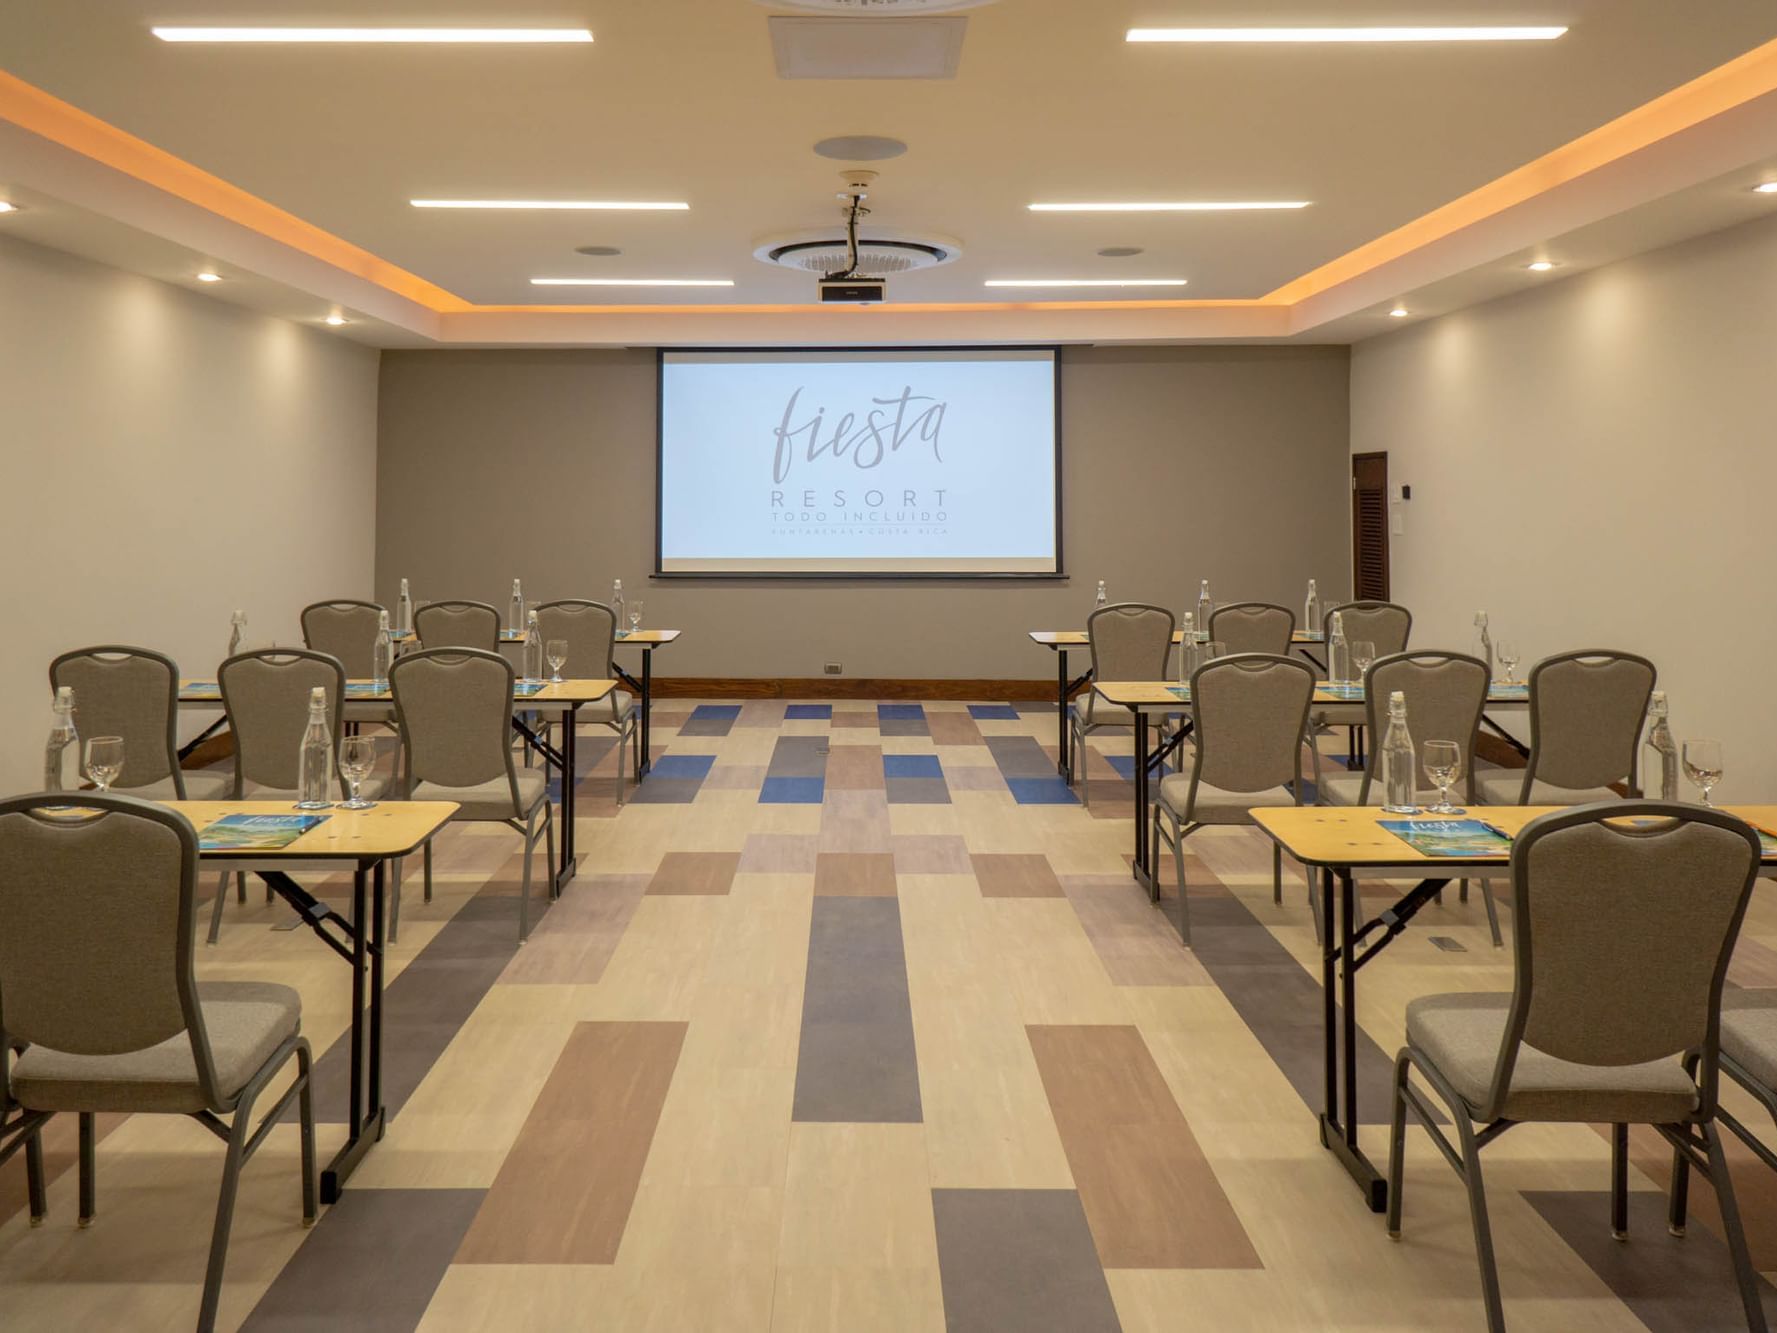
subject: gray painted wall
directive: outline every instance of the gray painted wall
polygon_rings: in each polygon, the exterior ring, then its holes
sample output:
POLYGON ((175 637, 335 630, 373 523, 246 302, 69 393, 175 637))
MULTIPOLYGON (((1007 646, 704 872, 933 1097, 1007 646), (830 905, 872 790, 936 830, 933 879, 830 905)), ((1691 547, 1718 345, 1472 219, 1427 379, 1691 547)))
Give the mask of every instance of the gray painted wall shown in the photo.
POLYGON ((515 575, 531 599, 607 596, 614 576, 646 601, 647 623, 688 630, 684 640, 655 659, 661 675, 811 678, 836 659, 850 676, 909 678, 1046 678, 1053 658, 1025 638, 1028 628, 1081 626, 1100 577, 1114 600, 1153 600, 1181 611, 1205 576, 1219 600, 1264 599, 1299 607, 1309 576, 1330 596, 1348 587, 1348 350, 1342 347, 1066 348, 1062 357, 1065 583, 870 583, 649 580, 654 548, 655 358, 652 351, 388 351, 383 355, 380 383, 376 586, 387 602, 405 575, 419 601, 460 595, 505 605, 515 575))

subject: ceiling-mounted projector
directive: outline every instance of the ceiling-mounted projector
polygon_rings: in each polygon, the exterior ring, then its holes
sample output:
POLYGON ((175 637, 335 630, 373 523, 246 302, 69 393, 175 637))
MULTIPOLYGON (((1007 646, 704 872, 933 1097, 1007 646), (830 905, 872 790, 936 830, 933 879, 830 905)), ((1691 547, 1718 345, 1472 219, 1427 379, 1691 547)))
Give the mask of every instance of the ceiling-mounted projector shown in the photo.
POLYGON ((817 287, 820 303, 872 303, 884 301, 886 294, 886 281, 880 278, 833 276, 819 278, 817 287))

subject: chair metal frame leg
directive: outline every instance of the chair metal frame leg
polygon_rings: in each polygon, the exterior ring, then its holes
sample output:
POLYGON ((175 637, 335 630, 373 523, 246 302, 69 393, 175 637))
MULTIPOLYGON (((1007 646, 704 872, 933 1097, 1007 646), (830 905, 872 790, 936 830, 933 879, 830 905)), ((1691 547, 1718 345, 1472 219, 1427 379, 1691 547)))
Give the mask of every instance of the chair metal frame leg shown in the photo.
MULTIPOLYGON (((617 726, 617 770, 616 805, 620 810, 625 803, 625 761, 626 757, 625 746, 626 739, 623 728, 617 726)), ((637 767, 639 774, 640 766, 639 757, 637 767)))
POLYGON ((543 835, 548 873, 549 895, 551 899, 559 899, 561 891, 557 878, 557 865, 556 842, 553 833, 555 821, 549 804, 544 802, 543 835))
POLYGON ((1280 844, 1273 843, 1274 905, 1281 906, 1282 902, 1282 849, 1280 844))
POLYGON ((78 1176, 79 1212, 77 1226, 82 1229, 90 1227, 96 1215, 96 1116, 90 1112, 80 1112, 78 1116, 78 1176))
POLYGON ((1711 1121, 1698 1126, 1705 1143, 1709 1167, 1708 1177, 1715 1191, 1727 1243, 1734 1263, 1735 1275, 1750 1333, 1766 1333, 1767 1327, 1758 1286, 1759 1276, 1753 1267, 1718 1127, 1711 1121))
POLYGON ((1187 890, 1182 849, 1183 841, 1203 825, 1195 822, 1185 824, 1171 809, 1164 809, 1162 801, 1155 801, 1153 808, 1152 833, 1152 853, 1150 857, 1150 898, 1157 906, 1160 896, 1157 871, 1159 848, 1162 837, 1161 817, 1163 813, 1172 827, 1166 838, 1173 853, 1179 902, 1179 926, 1181 942, 1187 949, 1191 947, 1187 890))
POLYGON ((1503 942, 1495 899, 1490 878, 1481 878, 1482 896, 1488 919, 1492 942, 1494 948, 1503 948, 1503 942))
POLYGON ((1628 1124, 1616 1123, 1611 1125, 1611 1234, 1613 1239, 1622 1242, 1628 1241, 1628 1124))
MULTIPOLYGON (((0 1110, 0 1165, 22 1150, 25 1155, 30 1226, 41 1227, 47 1215, 47 1186, 40 1135, 42 1127, 54 1116, 53 1112, 28 1111, 9 1103, 0 1110), (17 1111, 16 1118, 6 1119, 6 1115, 17 1111)), ((0 1042, 0 1065, 4 1065, 5 1047, 0 1042)))
POLYGON ((218 882, 207 941, 210 946, 218 943, 224 907, 227 895, 230 873, 224 869, 219 875, 218 882))
POLYGON ((423 857, 424 881, 424 901, 429 904, 433 899, 433 839, 428 839, 424 846, 423 857))

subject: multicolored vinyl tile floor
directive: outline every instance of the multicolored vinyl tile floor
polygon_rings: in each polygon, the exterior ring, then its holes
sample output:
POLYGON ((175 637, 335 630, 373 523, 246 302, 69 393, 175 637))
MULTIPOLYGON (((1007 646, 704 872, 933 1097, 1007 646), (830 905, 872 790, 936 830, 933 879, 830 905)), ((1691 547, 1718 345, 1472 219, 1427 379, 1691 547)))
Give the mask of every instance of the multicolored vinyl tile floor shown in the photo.
MULTIPOLYGON (((667 703, 656 709, 654 772, 618 811, 610 733, 584 731, 580 876, 517 947, 518 839, 498 826, 463 826, 442 837, 433 903, 409 880, 387 1000, 388 1134, 312 1232, 299 1227, 295 1125, 283 1124, 245 1172, 221 1324, 257 1330, 1058 1330, 1470 1329, 1483 1326, 1467 1211, 1458 1180, 1417 1131, 1408 1146, 1405 1238, 1393 1244, 1315 1135, 1321 1045, 1317 955, 1300 872, 1286 864, 1284 905, 1272 904, 1269 849, 1247 830, 1203 830, 1187 844, 1194 950, 1178 944, 1171 897, 1156 910, 1128 875, 1132 798, 1126 742, 1093 737, 1088 809, 1055 777, 1053 709, 1031 704, 667 703)), ((1488 1150, 1488 1187, 1509 1319, 1516 1330, 1727 1329, 1742 1327, 1706 1184, 1696 1185, 1690 1238, 1670 1239, 1662 1221, 1667 1156, 1651 1136, 1636 1135, 1631 1240, 1609 1239, 1607 1139, 1589 1126, 1521 1126, 1488 1150)), ((0 1328, 22 1330, 188 1329, 194 1321, 222 1153, 203 1128, 180 1118, 135 1116, 100 1123, 98 1221, 77 1231, 71 1119, 46 1132, 53 1183, 49 1224, 27 1228, 21 1164, 0 1168, 0 1328)), ((1388 1069, 1413 995, 1509 987, 1508 955, 1490 947, 1483 907, 1450 893, 1364 974, 1360 997, 1363 1140, 1377 1161, 1385 1154, 1388 1069)), ((348 990, 336 959, 257 895, 227 907, 221 945, 200 951, 204 977, 272 979, 300 988, 315 1050, 323 1158, 343 1138, 348 990)), ((1736 1179, 1758 1266, 1777 1270, 1777 1179, 1734 1145, 1736 1179)), ((1777 987, 1777 907, 1762 887, 1733 967, 1736 984, 1777 987)), ((1366 885, 1372 909, 1392 891, 1366 885)))

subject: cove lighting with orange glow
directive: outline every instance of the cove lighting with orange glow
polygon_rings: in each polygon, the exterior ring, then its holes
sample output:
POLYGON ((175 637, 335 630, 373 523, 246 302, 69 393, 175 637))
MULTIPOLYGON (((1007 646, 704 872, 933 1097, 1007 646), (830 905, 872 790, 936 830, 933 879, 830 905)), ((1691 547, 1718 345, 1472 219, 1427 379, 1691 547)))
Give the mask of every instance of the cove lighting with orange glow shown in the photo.
POLYGON ((152 34, 163 41, 173 43, 200 43, 467 44, 548 44, 593 42, 593 33, 586 29, 382 27, 164 26, 151 27, 152 34))
POLYGON ((1328 26, 1318 27, 1137 28, 1128 30, 1126 40, 1132 43, 1370 43, 1553 40, 1568 32, 1565 26, 1328 26))

